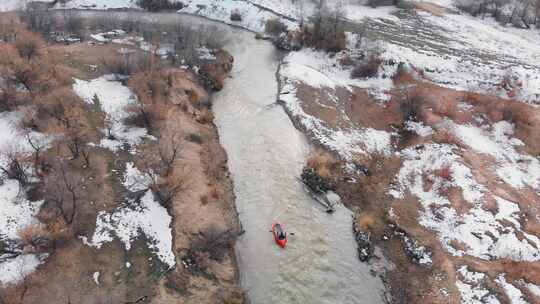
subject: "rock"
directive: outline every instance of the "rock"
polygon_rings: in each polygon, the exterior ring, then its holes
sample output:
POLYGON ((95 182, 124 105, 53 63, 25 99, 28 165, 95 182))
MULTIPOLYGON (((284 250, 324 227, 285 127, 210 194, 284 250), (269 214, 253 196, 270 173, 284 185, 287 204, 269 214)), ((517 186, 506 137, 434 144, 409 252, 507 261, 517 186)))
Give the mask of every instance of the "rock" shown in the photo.
POLYGON ((296 51, 301 49, 303 44, 302 33, 299 31, 290 31, 286 33, 283 33, 274 40, 274 44, 279 48, 285 50, 292 51, 296 51))
POLYGON ((314 192, 318 194, 325 194, 329 191, 335 191, 335 186, 329 178, 324 178, 318 175, 318 173, 312 168, 305 167, 302 172, 301 177, 304 183, 314 192))
POLYGON ((356 215, 353 219, 353 233, 358 246, 357 250, 359 259, 363 262, 367 262, 373 255, 374 250, 370 238, 370 232, 365 232, 360 229, 357 224, 357 220, 356 215))
POLYGON ((223 50, 218 50, 215 54, 216 59, 210 62, 203 64, 200 69, 199 73, 202 77, 207 83, 209 87, 213 89, 218 91, 223 88, 224 81, 226 77, 231 70, 233 66, 234 58, 227 52, 223 50))

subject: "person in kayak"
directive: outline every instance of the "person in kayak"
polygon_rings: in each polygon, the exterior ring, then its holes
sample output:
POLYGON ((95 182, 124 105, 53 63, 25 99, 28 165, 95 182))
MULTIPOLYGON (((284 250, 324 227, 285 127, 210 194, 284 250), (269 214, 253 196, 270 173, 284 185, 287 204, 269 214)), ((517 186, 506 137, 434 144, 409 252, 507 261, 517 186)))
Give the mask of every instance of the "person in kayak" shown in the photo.
POLYGON ((280 224, 276 224, 276 228, 279 241, 280 240, 282 240, 286 239, 286 235, 284 231, 282 229, 280 224))

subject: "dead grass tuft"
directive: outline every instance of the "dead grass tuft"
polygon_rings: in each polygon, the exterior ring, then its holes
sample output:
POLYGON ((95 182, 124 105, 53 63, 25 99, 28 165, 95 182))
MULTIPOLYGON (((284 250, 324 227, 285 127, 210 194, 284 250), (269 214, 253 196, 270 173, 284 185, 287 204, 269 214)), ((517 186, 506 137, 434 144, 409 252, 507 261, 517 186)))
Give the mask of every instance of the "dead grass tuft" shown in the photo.
POLYGON ((196 120, 198 120, 196 121, 202 124, 207 124, 213 122, 214 118, 214 116, 211 110, 204 108, 198 113, 196 120))
POLYGON ((376 220, 374 214, 370 213, 363 213, 358 217, 357 224, 361 231, 369 231, 375 227, 376 220))
POLYGON ((38 238, 45 237, 49 237, 49 232, 45 229, 44 225, 38 224, 32 224, 20 229, 17 233, 17 234, 21 240, 24 245, 33 245, 36 239, 38 238))
POLYGON ((439 170, 438 170, 436 174, 444 180, 447 181, 452 181, 453 177, 453 172, 449 164, 444 166, 439 170))

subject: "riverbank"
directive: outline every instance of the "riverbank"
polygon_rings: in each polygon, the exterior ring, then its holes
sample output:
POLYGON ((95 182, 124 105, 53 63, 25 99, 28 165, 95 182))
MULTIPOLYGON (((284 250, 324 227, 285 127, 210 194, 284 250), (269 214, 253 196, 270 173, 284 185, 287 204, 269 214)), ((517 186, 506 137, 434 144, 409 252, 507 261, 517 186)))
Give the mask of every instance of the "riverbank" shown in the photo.
POLYGON ((386 90, 372 85, 368 90, 354 84, 357 80, 349 78, 350 68, 341 62, 347 53, 331 56, 310 49, 290 53, 281 64, 278 76, 281 89, 279 99, 296 126, 305 133, 314 145, 332 154, 334 159, 314 154, 308 165, 324 162, 324 176, 332 181, 343 201, 355 214, 355 229, 359 243, 359 257, 372 263, 389 260, 389 267, 381 272, 394 303, 459 303, 463 301, 513 301, 519 298, 532 304, 537 297, 533 290, 539 283, 535 270, 538 257, 538 221, 533 206, 538 200, 538 136, 532 131, 540 124, 538 108, 523 102, 445 88, 432 83, 413 68, 372 80, 373 84, 384 81, 386 90), (508 288, 515 288, 516 294, 509 293, 508 288))
MULTIPOLYGON (((164 58, 153 58, 153 68, 142 73, 134 73, 129 78, 108 74, 112 64, 128 54, 133 62, 148 55, 148 51, 138 47, 133 33, 115 31, 116 42, 102 41, 101 34, 90 33, 98 38, 69 44, 46 44, 34 60, 45 66, 52 60, 64 74, 67 83, 60 88, 52 87, 54 93, 70 94, 74 109, 80 111, 81 156, 69 158, 65 155, 70 149, 61 145, 71 143, 71 136, 42 151, 43 158, 65 158, 64 174, 78 185, 68 184, 78 198, 72 207, 73 220, 52 241, 51 248, 32 272, 12 266, 11 260, 2 261, 0 300, 6 303, 106 303, 246 303, 246 297, 239 284, 240 275, 235 252, 236 238, 242 231, 235 205, 233 183, 228 170, 227 156, 221 145, 209 102, 212 91, 206 91, 205 86, 220 88, 232 67, 233 58, 226 52, 205 50, 199 75, 188 69, 170 67, 164 58)), ((42 196, 36 192, 31 200, 41 199, 45 202, 32 222, 47 231, 52 227, 51 220, 57 207, 50 203, 49 192, 42 196)), ((58 134, 54 129, 40 127, 46 122, 39 122, 40 132, 61 138, 72 133, 58 134)), ((25 247, 22 256, 33 256, 25 247)), ((16 244, 21 235, 13 234, 16 244)), ((13 141, 22 141, 14 134, 13 141)))

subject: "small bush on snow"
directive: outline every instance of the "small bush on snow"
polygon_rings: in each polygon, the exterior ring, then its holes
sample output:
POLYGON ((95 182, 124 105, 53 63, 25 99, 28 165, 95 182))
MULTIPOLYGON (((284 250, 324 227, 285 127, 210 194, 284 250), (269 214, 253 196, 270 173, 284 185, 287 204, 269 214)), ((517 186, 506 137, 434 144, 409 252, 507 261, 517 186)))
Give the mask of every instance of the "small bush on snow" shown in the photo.
POLYGON ((238 10, 234 10, 231 12, 230 19, 232 21, 242 21, 242 16, 238 10))
POLYGON ((351 77, 354 78, 365 78, 376 77, 378 73, 379 68, 382 63, 382 60, 376 56, 372 55, 364 62, 362 62, 356 65, 351 72, 351 77))
POLYGON ((265 28, 265 32, 272 35, 278 36, 282 33, 286 32, 287 30, 287 26, 282 22, 278 19, 277 18, 275 19, 270 19, 266 21, 265 28))
POLYGON ((140 7, 149 11, 170 10, 168 9, 179 10, 183 8, 183 3, 181 2, 166 0, 138 0, 137 3, 140 7))

